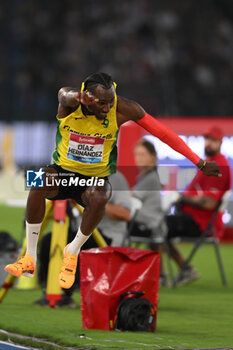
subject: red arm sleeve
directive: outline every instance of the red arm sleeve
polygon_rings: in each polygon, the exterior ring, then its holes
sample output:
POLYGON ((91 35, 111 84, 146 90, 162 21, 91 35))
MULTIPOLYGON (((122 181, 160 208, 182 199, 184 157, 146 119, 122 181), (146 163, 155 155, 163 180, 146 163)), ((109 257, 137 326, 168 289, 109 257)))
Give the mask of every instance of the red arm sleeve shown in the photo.
POLYGON ((196 165, 200 161, 200 157, 197 156, 180 137, 176 134, 173 131, 162 124, 157 120, 148 114, 146 113, 144 117, 140 119, 137 123, 138 124, 149 132, 153 135, 157 137, 162 141, 167 144, 176 151, 180 153, 190 160, 190 161, 196 165))

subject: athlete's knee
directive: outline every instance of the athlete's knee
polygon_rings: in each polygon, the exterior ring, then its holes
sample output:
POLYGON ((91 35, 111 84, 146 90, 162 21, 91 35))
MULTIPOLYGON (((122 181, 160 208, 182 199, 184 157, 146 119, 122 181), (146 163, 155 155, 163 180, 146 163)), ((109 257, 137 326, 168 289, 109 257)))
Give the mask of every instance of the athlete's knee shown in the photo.
POLYGON ((91 206, 95 206, 97 208, 101 208, 105 207, 106 203, 108 202, 109 198, 106 192, 105 191, 101 191, 95 190, 91 193, 90 204, 91 206))
POLYGON ((81 197, 83 202, 86 206, 93 206, 97 208, 98 210, 98 207, 104 207, 110 198, 112 192, 110 183, 106 181, 103 186, 88 187, 84 192, 81 197))
POLYGON ((102 208, 105 207, 106 203, 107 203, 111 196, 111 186, 107 185, 106 186, 100 187, 95 187, 91 192, 90 205, 94 206, 98 208, 102 208))

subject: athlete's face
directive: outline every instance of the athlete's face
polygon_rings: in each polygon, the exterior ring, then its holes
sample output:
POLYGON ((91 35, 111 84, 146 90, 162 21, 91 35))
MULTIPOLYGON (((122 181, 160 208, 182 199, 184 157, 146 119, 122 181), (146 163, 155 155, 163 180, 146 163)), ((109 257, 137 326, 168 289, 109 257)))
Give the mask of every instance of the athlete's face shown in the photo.
POLYGON ((205 138, 205 153, 207 157, 211 157, 219 153, 220 153, 221 144, 221 140, 218 140, 209 136, 208 136, 206 137, 205 138))
POLYGON ((136 165, 140 168, 144 168, 153 167, 156 165, 157 159, 156 160, 156 155, 150 153, 147 148, 142 145, 137 145, 134 150, 134 156, 136 165))
POLYGON ((113 84, 110 89, 105 89, 98 85, 91 93, 99 100, 98 102, 92 105, 87 106, 88 111, 96 116, 97 119, 103 120, 107 115, 112 107, 113 107, 115 99, 115 90, 113 84))

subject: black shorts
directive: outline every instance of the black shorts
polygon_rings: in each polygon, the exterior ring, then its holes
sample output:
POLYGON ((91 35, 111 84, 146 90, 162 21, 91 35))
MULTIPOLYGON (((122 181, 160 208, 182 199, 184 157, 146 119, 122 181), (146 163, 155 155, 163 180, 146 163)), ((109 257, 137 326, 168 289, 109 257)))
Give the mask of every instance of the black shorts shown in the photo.
POLYGON ((74 184, 76 178, 80 182, 82 179, 86 183, 87 180, 89 180, 89 183, 93 183, 94 186, 98 179, 103 179, 104 181, 108 181, 108 177, 102 177, 100 178, 91 176, 87 176, 80 174, 76 172, 72 172, 68 170, 66 170, 56 164, 52 164, 48 166, 48 167, 56 170, 58 174, 57 178, 61 180, 67 180, 64 182, 69 183, 69 182, 72 177, 72 184, 68 186, 64 186, 61 181, 59 184, 59 190, 58 195, 52 198, 47 199, 56 200, 72 199, 74 200, 79 204, 85 207, 85 205, 82 200, 82 195, 88 186, 89 185, 83 185, 83 186, 74 184), (92 182, 90 181, 93 180, 92 182))
POLYGON ((181 213, 174 215, 170 215, 166 217, 167 224, 168 228, 168 231, 167 238, 184 237, 196 237, 200 236, 201 232, 199 225, 195 222, 191 215, 187 213, 181 213))

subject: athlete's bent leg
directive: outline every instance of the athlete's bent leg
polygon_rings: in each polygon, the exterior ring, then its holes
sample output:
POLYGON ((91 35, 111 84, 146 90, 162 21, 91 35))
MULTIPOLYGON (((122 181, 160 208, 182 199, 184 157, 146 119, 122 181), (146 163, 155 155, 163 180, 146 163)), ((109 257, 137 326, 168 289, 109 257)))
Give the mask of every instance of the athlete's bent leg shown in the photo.
POLYGON ((83 213, 82 220, 79 230, 76 236, 69 246, 68 251, 72 254, 78 255, 82 245, 84 244, 103 217, 105 213, 105 206, 109 199, 111 195, 111 187, 109 183, 105 181, 104 186, 100 186, 92 187, 87 188, 82 197, 83 201, 86 205, 83 213))
POLYGON ((82 197, 83 201, 86 205, 85 209, 83 213, 82 221, 79 229, 74 239, 70 244, 65 247, 64 254, 63 266, 59 275, 59 283, 62 288, 70 288, 73 284, 75 279, 75 275, 77 263, 78 255, 82 246, 87 240, 91 234, 103 217, 105 212, 105 206, 109 199, 111 195, 111 187, 109 183, 105 181, 104 186, 98 186, 90 188, 87 188, 82 197))
MULTIPOLYGON (((26 215, 26 235, 27 247, 25 256, 15 263, 7 265, 5 269, 7 272, 19 278, 22 274, 28 277, 33 277, 35 270, 36 261, 37 253, 37 246, 41 225, 44 217, 45 211, 45 199, 55 197, 58 193, 58 187, 54 186, 49 186, 49 187, 45 185, 43 188, 32 188, 30 191, 27 202, 26 215)), ((50 184, 51 180, 52 174, 57 174, 56 170, 50 167, 44 169, 46 178, 48 175, 48 181, 44 182, 50 184)))

